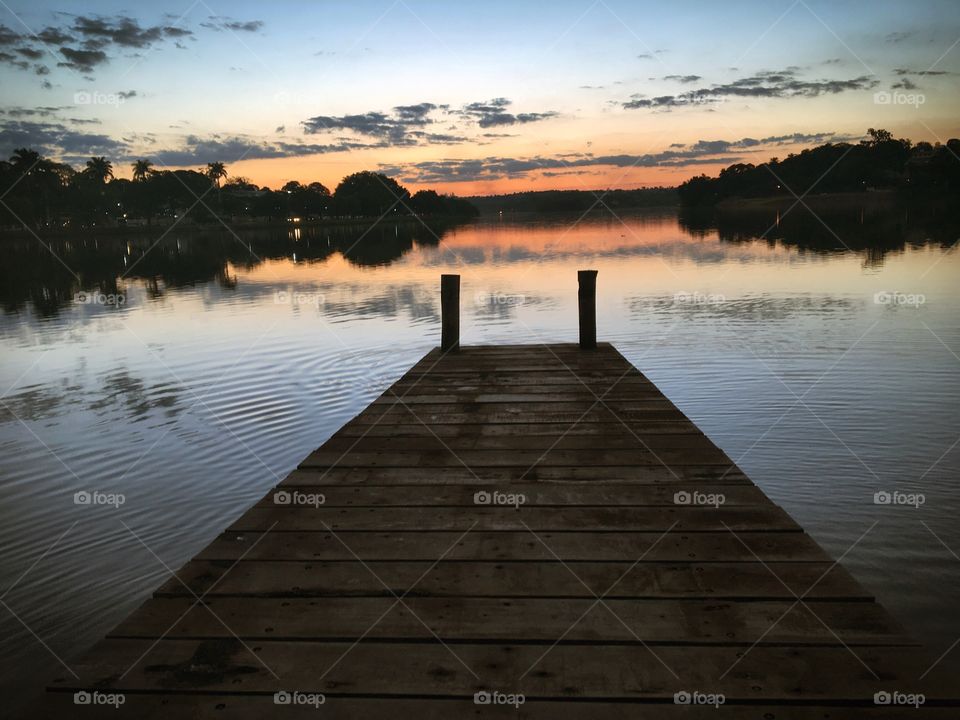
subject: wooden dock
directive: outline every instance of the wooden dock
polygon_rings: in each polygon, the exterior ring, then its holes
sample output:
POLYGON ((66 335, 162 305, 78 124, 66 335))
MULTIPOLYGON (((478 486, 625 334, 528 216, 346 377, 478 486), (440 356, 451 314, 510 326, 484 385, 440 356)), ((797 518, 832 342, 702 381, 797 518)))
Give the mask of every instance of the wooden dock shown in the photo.
POLYGON ((47 717, 224 718, 605 718, 957 718, 957 694, 935 671, 919 680, 931 661, 881 606, 644 376, 608 343, 589 350, 572 345, 467 347, 451 352, 432 351, 172 577, 85 656, 53 680, 44 708, 47 717), (922 710, 875 703, 875 693, 925 693, 922 710), (124 699, 118 710, 106 702, 119 692, 124 699))

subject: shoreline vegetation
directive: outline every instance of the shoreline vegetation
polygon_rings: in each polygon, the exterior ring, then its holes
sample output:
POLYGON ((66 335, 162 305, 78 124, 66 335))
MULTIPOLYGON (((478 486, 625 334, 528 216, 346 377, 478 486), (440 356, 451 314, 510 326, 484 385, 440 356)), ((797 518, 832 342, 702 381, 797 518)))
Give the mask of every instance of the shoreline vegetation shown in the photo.
POLYGON ((113 178, 113 163, 102 157, 92 157, 81 171, 43 157, 31 150, 18 148, 8 162, 0 161, 0 178, 12 189, 0 210, 0 237, 98 235, 107 237, 150 234, 172 228, 200 232, 367 226, 376 221, 388 226, 427 222, 467 222, 480 216, 495 217, 547 213, 599 214, 629 210, 679 208, 684 214, 724 218, 776 217, 792 211, 853 217, 922 207, 938 215, 950 214, 960 185, 960 139, 934 144, 894 138, 888 131, 871 129, 859 144, 829 143, 760 164, 736 163, 722 170, 717 177, 695 176, 678 186, 633 189, 528 191, 497 195, 460 197, 423 189, 412 194, 391 177, 365 170, 345 177, 332 193, 320 183, 291 181, 278 190, 256 186, 243 177, 229 177, 224 163, 215 162, 200 170, 155 170, 149 159, 133 162, 133 180, 113 178))
POLYGON ((81 170, 42 156, 36 151, 19 147, 7 161, 0 161, 0 185, 9 189, 0 208, 0 231, 5 235, 50 235, 150 233, 175 226, 193 230, 215 227, 225 230, 231 226, 268 228, 317 224, 340 225, 382 220, 466 219, 478 216, 479 210, 467 200, 427 189, 412 193, 387 175, 363 170, 344 177, 333 192, 318 182, 288 181, 280 190, 257 186, 242 177, 229 177, 225 164, 214 161, 201 170, 156 170, 147 158, 132 163, 132 180, 114 178, 113 163, 105 157, 91 157, 81 170))
POLYGON ((868 138, 857 143, 828 143, 790 155, 782 161, 775 157, 762 164, 736 163, 722 170, 715 179, 702 174, 687 180, 676 189, 681 203, 685 208, 711 208, 721 213, 783 211, 797 203, 798 197, 812 211, 880 210, 893 204, 949 201, 960 189, 960 139, 951 139, 944 143, 913 142, 906 138, 895 139, 889 131, 870 128, 867 132, 868 138))

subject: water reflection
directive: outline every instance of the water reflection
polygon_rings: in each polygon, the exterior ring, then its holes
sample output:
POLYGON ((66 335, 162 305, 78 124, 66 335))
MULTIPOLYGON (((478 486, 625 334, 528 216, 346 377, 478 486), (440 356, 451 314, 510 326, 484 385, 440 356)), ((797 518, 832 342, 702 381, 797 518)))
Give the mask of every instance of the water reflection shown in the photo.
POLYGON ((29 302, 42 315, 51 315, 74 302, 79 291, 96 291, 105 295, 127 295, 126 284, 135 279, 143 279, 150 297, 159 298, 169 289, 191 286, 213 280, 222 288, 229 289, 236 287, 236 275, 230 267, 249 269, 269 260, 290 259, 296 262, 321 262, 338 253, 355 266, 371 267, 389 264, 417 246, 435 245, 454 225, 434 223, 428 226, 415 221, 367 226, 338 225, 271 230, 244 230, 235 236, 227 231, 183 234, 158 239, 146 236, 128 239, 84 237, 52 240, 43 244, 32 238, 5 240, 0 252, 4 259, 0 276, 0 300, 7 312, 20 310, 29 302))
MULTIPOLYGON (((325 262, 337 254, 355 267, 388 266, 417 248, 435 248, 444 242, 443 260, 453 257, 462 265, 506 264, 577 257, 622 257, 635 255, 694 256, 698 262, 721 262, 730 256, 723 244, 746 244, 761 238, 771 249, 784 247, 822 254, 857 251, 866 266, 879 266, 890 252, 927 245, 950 247, 960 234, 958 217, 904 210, 883 213, 855 211, 822 219, 800 206, 787 214, 759 212, 735 216, 686 210, 679 213, 648 212, 637 216, 597 216, 570 230, 575 217, 531 218, 511 224, 480 224, 470 228, 471 243, 447 242, 465 227, 452 224, 393 223, 368 227, 346 225, 268 230, 246 230, 235 236, 225 231, 179 235, 175 237, 126 239, 94 238, 59 239, 48 242, 49 250, 34 239, 7 240, 1 250, 4 260, 0 274, 0 298, 7 313, 22 310, 29 302, 41 316, 53 316, 64 307, 77 304, 77 293, 85 291, 107 296, 130 297, 130 282, 142 283, 148 298, 158 299, 171 290, 214 281, 223 290, 237 289, 237 271, 249 271, 268 261, 285 260, 295 264, 325 262), (543 232, 555 225, 556 235, 543 232)), ((89 314, 111 309, 109 303, 90 303, 89 314)), ((509 314, 509 306, 488 308, 494 314, 509 314)), ((383 309, 375 304, 369 308, 374 315, 383 309)), ((418 317, 433 317, 420 311, 418 317)))

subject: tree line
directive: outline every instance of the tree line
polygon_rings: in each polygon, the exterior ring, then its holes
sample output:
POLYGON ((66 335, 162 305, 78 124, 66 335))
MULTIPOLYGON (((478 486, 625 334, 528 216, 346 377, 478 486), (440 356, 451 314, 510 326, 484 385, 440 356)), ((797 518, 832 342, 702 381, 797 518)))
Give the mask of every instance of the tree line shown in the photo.
POLYGON ((332 192, 321 183, 290 181, 278 190, 257 186, 241 176, 230 177, 223 162, 210 162, 203 169, 158 170, 148 158, 131 163, 132 180, 114 177, 114 164, 105 157, 91 157, 81 169, 43 157, 34 150, 19 147, 7 161, 0 161, 0 187, 6 191, 0 210, 0 226, 20 228, 23 224, 34 229, 81 229, 97 227, 168 224, 186 217, 198 223, 213 223, 217 218, 265 221, 310 220, 415 215, 421 216, 472 217, 479 213, 470 201, 424 189, 412 194, 394 179, 366 170, 346 176, 332 192))
POLYGON ((895 139, 888 130, 870 128, 867 138, 855 145, 848 143, 829 143, 794 154, 781 161, 776 157, 762 164, 736 163, 722 170, 716 178, 701 175, 686 181, 677 188, 683 205, 712 205, 728 198, 749 198, 803 195, 811 187, 815 193, 860 192, 874 190, 899 190, 921 198, 933 193, 956 192, 960 187, 960 139, 950 139, 945 143, 913 142, 908 139, 895 139))

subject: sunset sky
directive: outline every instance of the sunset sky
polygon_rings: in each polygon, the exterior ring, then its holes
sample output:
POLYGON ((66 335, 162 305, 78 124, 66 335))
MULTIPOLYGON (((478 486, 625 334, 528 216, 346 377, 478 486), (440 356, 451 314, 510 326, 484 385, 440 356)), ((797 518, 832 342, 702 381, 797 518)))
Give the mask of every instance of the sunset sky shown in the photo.
POLYGON ((197 167, 212 161, 224 161, 230 174, 276 188, 289 180, 320 181, 332 189, 344 174, 365 169, 384 171, 412 189, 428 187, 464 195, 553 188, 593 188, 673 185, 697 173, 714 174, 733 161, 760 162, 824 142, 859 140, 868 127, 885 127, 899 137, 936 142, 960 135, 960 7, 955 0, 904 2, 781 1, 640 3, 611 0, 461 3, 406 0, 367 2, 284 2, 81 3, 5 0, 0 3, 0 158, 25 145, 77 165, 93 154, 113 160, 118 176, 129 176, 132 159, 149 157, 157 167, 197 167))

